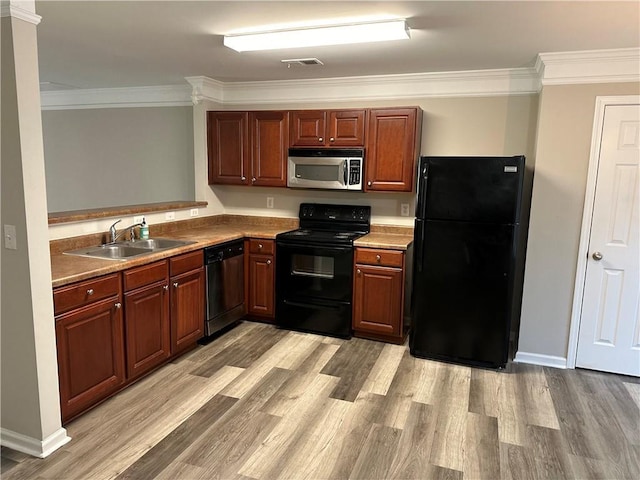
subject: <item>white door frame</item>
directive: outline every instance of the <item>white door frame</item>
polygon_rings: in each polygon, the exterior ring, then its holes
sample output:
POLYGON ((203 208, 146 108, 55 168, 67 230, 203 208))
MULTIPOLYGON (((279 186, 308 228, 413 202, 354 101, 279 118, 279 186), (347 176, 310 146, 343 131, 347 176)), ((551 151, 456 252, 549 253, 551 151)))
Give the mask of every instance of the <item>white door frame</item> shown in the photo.
POLYGON ((567 368, 575 368, 578 348, 578 340, 588 258, 588 251, 591 231, 600 149, 604 121, 605 107, 612 105, 633 105, 640 104, 640 95, 626 95, 624 96, 597 96, 596 101, 589 163, 579 247, 571 317, 567 357, 567 368))

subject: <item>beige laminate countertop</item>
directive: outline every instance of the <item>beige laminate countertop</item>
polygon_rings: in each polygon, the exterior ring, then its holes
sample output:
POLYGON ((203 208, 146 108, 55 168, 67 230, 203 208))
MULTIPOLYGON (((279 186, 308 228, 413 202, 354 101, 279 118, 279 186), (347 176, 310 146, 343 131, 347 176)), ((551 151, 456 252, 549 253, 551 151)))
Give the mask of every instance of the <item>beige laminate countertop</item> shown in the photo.
MULTIPOLYGON (((275 239, 277 234, 291 230, 291 227, 265 225, 219 224, 210 226, 175 231, 165 235, 158 236, 192 241, 196 243, 124 260, 109 260, 56 253, 51 255, 52 284, 54 288, 70 284, 75 282, 113 273, 214 245, 237 239, 250 238, 275 239)), ((380 248, 399 250, 406 250, 413 240, 413 236, 400 234, 374 232, 362 237, 355 242, 355 246, 361 247, 380 248)))
POLYGON ((289 227, 277 227, 262 225, 215 225, 174 232, 162 236, 178 239, 194 241, 195 243, 125 260, 108 260, 62 254, 51 254, 52 286, 57 287, 138 266, 229 241, 246 237, 268 239, 275 239, 276 234, 293 229, 289 227))
POLYGON ((413 235, 382 233, 374 232, 361 237, 354 242, 354 246, 358 247, 377 248, 396 250, 406 250, 413 241, 413 235))

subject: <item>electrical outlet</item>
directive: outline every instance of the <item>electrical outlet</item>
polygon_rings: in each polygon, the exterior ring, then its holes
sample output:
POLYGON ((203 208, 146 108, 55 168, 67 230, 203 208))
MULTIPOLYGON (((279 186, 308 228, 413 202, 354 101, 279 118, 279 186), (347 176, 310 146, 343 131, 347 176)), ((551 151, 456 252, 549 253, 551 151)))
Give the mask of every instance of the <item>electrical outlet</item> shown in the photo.
POLYGON ((409 203, 401 203, 401 216, 409 216, 410 212, 409 207, 410 209, 410 207, 409 203))
POLYGON ((174 220, 175 218, 175 212, 166 212, 165 215, 165 220, 174 220))
POLYGON ((17 250, 16 227, 13 225, 4 224, 4 238, 5 248, 8 249, 17 250))
POLYGON ((139 216, 134 216, 133 223, 142 223, 144 216, 142 215, 137 215, 139 216))
POLYGON ((272 209, 274 208, 274 197, 267 197, 267 208, 272 209))
POLYGON ((190 216, 193 217, 194 217, 199 215, 199 211, 198 208, 192 208, 190 211, 190 216))

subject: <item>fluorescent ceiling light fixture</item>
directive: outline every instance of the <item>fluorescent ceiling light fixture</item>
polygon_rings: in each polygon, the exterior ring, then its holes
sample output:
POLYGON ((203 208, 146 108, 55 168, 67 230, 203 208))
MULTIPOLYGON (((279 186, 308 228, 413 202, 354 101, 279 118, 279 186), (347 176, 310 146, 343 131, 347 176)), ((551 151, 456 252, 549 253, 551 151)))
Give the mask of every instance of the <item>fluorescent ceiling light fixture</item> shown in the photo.
POLYGON ((405 20, 386 21, 323 26, 231 35, 224 36, 224 45, 239 52, 280 49, 286 49, 317 46, 352 44, 395 40, 410 39, 410 32, 405 20))

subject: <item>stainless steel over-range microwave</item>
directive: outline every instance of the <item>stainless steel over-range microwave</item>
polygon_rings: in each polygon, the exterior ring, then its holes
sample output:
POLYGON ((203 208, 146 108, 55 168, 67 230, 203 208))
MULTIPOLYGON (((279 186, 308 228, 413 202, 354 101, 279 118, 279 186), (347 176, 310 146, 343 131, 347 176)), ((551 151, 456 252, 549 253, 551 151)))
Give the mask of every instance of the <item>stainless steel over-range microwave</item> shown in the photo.
POLYGON ((336 189, 362 191, 364 149, 305 149, 293 148, 289 151, 288 162, 288 175, 287 186, 295 188, 336 189))

